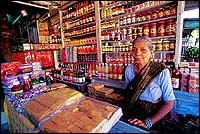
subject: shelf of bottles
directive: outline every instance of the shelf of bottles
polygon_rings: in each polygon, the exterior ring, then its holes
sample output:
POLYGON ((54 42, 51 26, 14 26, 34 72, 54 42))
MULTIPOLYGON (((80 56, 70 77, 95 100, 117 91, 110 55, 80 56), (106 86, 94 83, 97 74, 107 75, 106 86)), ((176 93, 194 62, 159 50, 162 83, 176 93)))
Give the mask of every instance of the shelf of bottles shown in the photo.
POLYGON ((166 54, 167 53, 174 54, 175 46, 175 33, 176 27, 175 23, 176 19, 176 2, 168 1, 147 1, 142 3, 141 1, 120 1, 116 2, 110 1, 101 1, 101 32, 102 48, 102 52, 131 52, 131 45, 135 38, 139 36, 147 36, 151 38, 153 42, 154 49, 156 53, 162 53, 166 54))
POLYGON ((64 34, 64 45, 66 48, 66 50, 69 49, 74 49, 70 52, 66 52, 67 54, 67 62, 93 62, 97 61, 97 52, 96 47, 97 49, 96 40, 96 27, 95 18, 94 1, 87 1, 83 0, 85 1, 78 2, 68 8, 67 8, 62 11, 62 27, 64 34), (72 55, 71 53, 73 53, 73 56, 70 57, 70 53, 72 55), (72 52, 74 50, 78 50, 76 51, 72 52), (69 59, 73 58, 72 59, 72 60, 69 59), (74 56, 74 61, 73 59, 74 56))
POLYGON ((86 82, 86 78, 89 78, 93 76, 94 73, 95 75, 96 63, 94 62, 67 62, 59 64, 59 67, 55 70, 54 71, 54 78, 61 80, 67 81, 72 83, 81 84, 86 82))
POLYGON ((49 27, 49 43, 62 44, 61 39, 61 28, 59 23, 54 25, 53 25, 49 27))

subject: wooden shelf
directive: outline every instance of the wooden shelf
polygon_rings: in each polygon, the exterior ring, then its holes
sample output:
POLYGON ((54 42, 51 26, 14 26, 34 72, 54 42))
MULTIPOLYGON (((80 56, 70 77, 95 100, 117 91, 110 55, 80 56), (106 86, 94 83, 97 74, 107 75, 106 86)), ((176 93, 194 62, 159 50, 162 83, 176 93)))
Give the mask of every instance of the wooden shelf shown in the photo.
POLYGON ((154 51, 154 53, 176 53, 173 51, 154 51))
POLYGON ((87 52, 89 53, 78 53, 78 55, 88 55, 93 54, 97 54, 97 52, 89 52, 91 53, 87 52))
POLYGON ((120 4, 124 4, 124 1, 120 1, 113 3, 104 7, 100 7, 100 10, 103 9, 111 8, 120 4))
POLYGON ((70 36, 64 36, 67 38, 75 38, 88 35, 92 34, 96 34, 96 31, 91 31, 93 32, 90 32, 83 34, 70 36))
POLYGON ((120 29, 124 28, 128 28, 136 26, 145 24, 150 23, 156 22, 163 21, 170 19, 174 19, 177 17, 175 16, 170 16, 172 17, 161 18, 154 20, 147 21, 135 23, 133 24, 123 26, 115 27, 105 28, 101 30, 103 31, 110 30, 114 30, 120 28, 120 29))
POLYGON ((86 27, 90 25, 95 25, 96 24, 95 21, 91 21, 93 22, 90 22, 76 26, 73 27, 68 29, 65 29, 65 31, 70 30, 68 31, 72 30, 75 30, 82 27, 86 27))
POLYGON ((148 7, 144 8, 140 10, 129 13, 122 14, 114 17, 102 19, 102 21, 106 21, 115 20, 116 18, 116 20, 120 18, 123 18, 124 16, 131 15, 143 12, 149 10, 160 8, 166 6, 166 5, 171 3, 174 1, 168 1, 164 2, 160 4, 148 7))
MULTIPOLYGON (((175 35, 171 35, 167 36, 162 36, 154 37, 150 37, 152 40, 165 39, 175 38, 175 35)), ((102 43, 110 43, 123 42, 132 42, 135 40, 133 39, 131 40, 127 40, 113 41, 108 41, 102 40, 102 43)))
POLYGON ((65 20, 65 22, 69 22, 73 20, 77 19, 90 13, 92 13, 96 10, 93 9, 92 10, 84 14, 74 17, 70 18, 65 20))
POLYGON ((82 46, 95 45, 96 43, 97 42, 93 42, 91 43, 83 44, 71 45, 66 45, 69 46, 75 46, 79 47, 82 46))

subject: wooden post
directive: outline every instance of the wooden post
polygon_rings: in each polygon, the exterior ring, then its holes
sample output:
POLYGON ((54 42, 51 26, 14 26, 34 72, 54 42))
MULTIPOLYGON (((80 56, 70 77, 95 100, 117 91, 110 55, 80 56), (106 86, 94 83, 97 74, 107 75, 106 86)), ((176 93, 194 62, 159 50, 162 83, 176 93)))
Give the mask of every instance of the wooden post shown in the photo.
POLYGON ((178 1, 177 14, 176 30, 176 38, 175 53, 175 63, 178 64, 180 63, 181 59, 181 54, 182 42, 183 26, 183 14, 185 5, 185 1, 178 1))
POLYGON ((95 3, 95 13, 96 21, 95 19, 96 23, 96 36, 97 50, 97 60, 98 62, 102 62, 102 58, 101 43, 101 23, 100 14, 100 10, 99 1, 95 1, 94 5, 95 3))
POLYGON ((61 10, 59 9, 60 22, 60 26, 61 30, 60 28, 61 36, 61 41, 62 45, 61 43, 62 48, 61 46, 62 50, 64 47, 64 34, 62 24, 63 22, 62 21, 63 15, 61 10))

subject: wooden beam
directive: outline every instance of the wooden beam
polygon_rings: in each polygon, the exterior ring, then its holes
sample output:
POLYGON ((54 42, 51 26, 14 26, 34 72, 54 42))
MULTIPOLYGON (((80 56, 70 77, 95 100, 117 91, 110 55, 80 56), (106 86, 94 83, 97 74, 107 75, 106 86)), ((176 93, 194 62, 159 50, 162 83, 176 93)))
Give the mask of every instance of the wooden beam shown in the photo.
POLYGON ((176 37, 175 52, 175 63, 178 64, 179 64, 181 60, 181 56, 182 42, 183 26, 183 14, 185 5, 185 1, 178 1, 177 14, 176 30, 176 37))
POLYGON ((96 21, 95 19, 96 23, 96 36, 97 50, 97 60, 98 62, 102 62, 102 58, 101 43, 101 25, 100 12, 100 8, 99 1, 95 1, 94 5, 95 3, 95 13, 96 21))

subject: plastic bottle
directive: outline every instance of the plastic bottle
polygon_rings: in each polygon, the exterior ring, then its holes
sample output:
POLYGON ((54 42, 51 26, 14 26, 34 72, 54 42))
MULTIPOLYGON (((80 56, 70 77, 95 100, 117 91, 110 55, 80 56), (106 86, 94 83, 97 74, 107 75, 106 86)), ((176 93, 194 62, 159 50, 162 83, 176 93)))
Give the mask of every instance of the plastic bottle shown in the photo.
POLYGON ((176 63, 175 68, 172 69, 172 86, 174 90, 179 90, 179 86, 180 76, 180 72, 178 68, 178 66, 176 63))
POLYGON ((31 78, 31 85, 33 89, 35 85, 39 84, 38 80, 37 80, 35 75, 34 74, 31 78))
POLYGON ((46 72, 46 84, 49 85, 53 83, 53 79, 52 76, 50 76, 49 72, 46 72))
POLYGON ((40 83, 44 83, 45 82, 45 78, 44 78, 43 74, 39 74, 39 81, 40 83))
POLYGON ((25 75, 24 78, 24 91, 28 91, 31 87, 30 83, 30 79, 29 76, 25 75))

